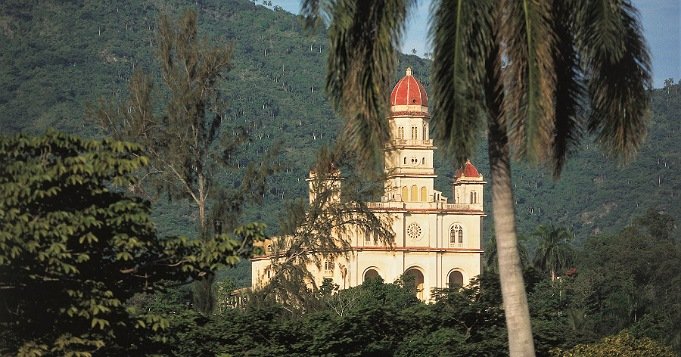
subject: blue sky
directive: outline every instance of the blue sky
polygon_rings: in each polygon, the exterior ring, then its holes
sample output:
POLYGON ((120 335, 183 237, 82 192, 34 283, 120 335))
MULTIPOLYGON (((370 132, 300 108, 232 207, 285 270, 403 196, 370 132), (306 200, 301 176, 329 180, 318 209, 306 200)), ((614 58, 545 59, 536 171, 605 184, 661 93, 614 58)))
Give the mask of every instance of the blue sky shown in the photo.
MULTIPOLYGON (((654 87, 662 87, 665 79, 672 77, 677 84, 681 76, 681 0, 634 0, 633 2, 640 12, 644 31, 652 57, 654 87)), ((430 0, 421 0, 417 9, 410 17, 407 30, 402 49, 404 53, 411 53, 412 49, 416 49, 418 55, 422 56, 426 52, 430 52, 427 37, 430 0)), ((273 5, 278 5, 293 13, 298 13, 300 8, 300 0, 272 0, 273 5)))

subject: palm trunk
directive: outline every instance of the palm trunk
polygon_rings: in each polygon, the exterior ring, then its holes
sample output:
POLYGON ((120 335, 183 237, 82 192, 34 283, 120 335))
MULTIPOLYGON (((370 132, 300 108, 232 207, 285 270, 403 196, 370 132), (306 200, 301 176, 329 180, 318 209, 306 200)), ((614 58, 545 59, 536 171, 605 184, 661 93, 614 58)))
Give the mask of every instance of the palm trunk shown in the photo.
POLYGON ((520 256, 516 234, 514 204, 512 190, 509 142, 505 124, 503 118, 504 84, 501 79, 502 50, 498 45, 490 48, 486 60, 485 94, 486 106, 488 114, 488 152, 491 172, 493 216, 496 238, 498 269, 501 285, 503 304, 508 334, 509 353, 511 357, 526 357, 535 355, 531 324, 520 256))
POLYGON ((496 236, 499 271, 508 336, 510 356, 534 356, 534 346, 528 304, 525 289, 521 262, 517 241, 512 193, 510 159, 508 141, 505 130, 498 122, 498 117, 490 121, 489 142, 489 156, 492 186, 492 198, 494 225, 496 236))

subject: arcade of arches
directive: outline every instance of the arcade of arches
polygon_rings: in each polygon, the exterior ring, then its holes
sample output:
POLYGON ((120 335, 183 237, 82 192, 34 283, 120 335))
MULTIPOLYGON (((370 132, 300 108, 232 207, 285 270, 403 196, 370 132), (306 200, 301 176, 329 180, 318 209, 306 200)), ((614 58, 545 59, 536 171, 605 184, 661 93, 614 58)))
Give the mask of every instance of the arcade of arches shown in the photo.
POLYGON ((423 186, 419 189, 417 185, 412 185, 411 190, 406 186, 402 187, 401 193, 402 197, 402 201, 407 202, 428 202, 428 194, 427 187, 423 186), (420 196, 419 194, 420 191, 420 196))

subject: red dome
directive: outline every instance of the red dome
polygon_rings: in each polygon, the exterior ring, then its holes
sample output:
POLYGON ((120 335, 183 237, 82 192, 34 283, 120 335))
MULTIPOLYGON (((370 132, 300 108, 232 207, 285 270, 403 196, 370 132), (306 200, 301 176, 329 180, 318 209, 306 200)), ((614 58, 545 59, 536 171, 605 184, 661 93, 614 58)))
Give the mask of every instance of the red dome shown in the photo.
POLYGON ((457 171, 455 175, 456 178, 465 177, 473 178, 477 178, 481 176, 478 171, 476 167, 469 161, 471 160, 467 160, 463 168, 458 170, 457 171))
POLYGON ((398 81, 393 90, 390 97, 390 102, 391 106, 402 105, 418 105, 426 107, 428 106, 428 98, 425 89, 422 84, 413 77, 411 68, 407 68, 405 76, 399 81, 398 81))

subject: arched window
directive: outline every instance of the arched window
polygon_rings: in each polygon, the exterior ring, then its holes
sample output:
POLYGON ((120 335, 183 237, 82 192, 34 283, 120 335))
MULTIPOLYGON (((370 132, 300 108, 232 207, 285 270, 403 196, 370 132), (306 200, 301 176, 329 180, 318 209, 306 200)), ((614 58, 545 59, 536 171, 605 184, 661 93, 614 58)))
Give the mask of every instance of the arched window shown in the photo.
POLYGON ((453 288, 458 288, 463 286, 463 276, 461 272, 457 271, 453 271, 449 273, 448 282, 448 286, 450 289, 453 288))
POLYGON ((416 127, 412 127, 412 138, 413 140, 417 140, 418 130, 418 128, 416 127))
POLYGON ((461 247, 463 243, 463 231, 462 227, 458 224, 455 224, 450 227, 449 245, 452 247, 461 247))
POLYGON ((418 202, 418 188, 416 185, 412 185, 411 190, 411 201, 414 202, 418 202))
POLYGON ((399 127, 398 130, 398 139, 404 139, 404 127, 399 127))
POLYGON ((364 279, 362 280, 366 281, 371 279, 373 280, 380 279, 381 277, 379 273, 378 273, 376 269, 371 268, 367 270, 366 271, 364 275, 364 279))
POLYGON ((405 187, 402 187, 402 201, 405 202, 408 200, 408 190, 407 186, 403 186, 405 187))
POLYGON ((470 194, 470 202, 471 204, 475 204, 478 203, 477 200, 477 192, 473 191, 470 194))
POLYGON ((427 202, 427 189, 424 185, 422 188, 421 186, 421 201, 423 202, 427 202))
POLYGON ((419 269, 415 268, 409 268, 404 274, 405 286, 409 287, 415 290, 417 298, 423 301, 424 297, 424 275, 419 269))
POLYGON ((403 159, 403 162, 406 166, 407 162, 407 158, 405 156, 403 159))
POLYGON ((425 124, 423 127, 423 135, 422 137, 424 141, 427 140, 427 127, 425 124))
POLYGON ((422 157, 422 163, 421 161, 422 165, 425 165, 425 157, 422 157))

